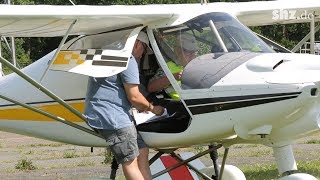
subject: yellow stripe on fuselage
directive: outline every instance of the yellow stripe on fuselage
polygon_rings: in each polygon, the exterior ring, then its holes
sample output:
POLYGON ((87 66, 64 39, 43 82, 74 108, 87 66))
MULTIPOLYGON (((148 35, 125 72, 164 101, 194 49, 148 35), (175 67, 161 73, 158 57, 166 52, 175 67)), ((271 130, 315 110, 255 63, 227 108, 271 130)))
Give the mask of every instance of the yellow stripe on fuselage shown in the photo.
MULTIPOLYGON (((20 107, 8 108, 7 107, 4 109, 0 109, 0 120, 16 120, 37 121, 57 121, 46 116, 42 115, 38 113, 25 108, 20 107)), ((54 104, 38 106, 36 106, 36 107, 44 111, 49 113, 60 117, 72 122, 83 122, 83 120, 79 118, 68 110, 59 104, 54 104)), ((84 102, 78 102, 74 103, 70 103, 70 105, 82 113, 84 112, 84 102)))

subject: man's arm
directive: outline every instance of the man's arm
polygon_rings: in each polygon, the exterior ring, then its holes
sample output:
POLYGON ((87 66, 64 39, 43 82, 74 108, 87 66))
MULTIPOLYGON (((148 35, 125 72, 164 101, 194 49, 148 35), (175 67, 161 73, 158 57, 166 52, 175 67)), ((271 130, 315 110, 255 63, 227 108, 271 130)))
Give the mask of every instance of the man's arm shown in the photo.
POLYGON ((124 83, 124 86, 126 93, 128 99, 131 104, 140 111, 150 111, 158 116, 163 114, 164 110, 164 108, 160 106, 154 106, 149 102, 145 99, 145 97, 141 94, 139 90, 138 85, 134 84, 130 84, 124 83))
POLYGON ((149 81, 148 86, 147 88, 148 92, 158 92, 166 88, 170 85, 170 83, 167 77, 165 76, 161 77, 157 78, 159 79, 154 79, 149 81))
MULTIPOLYGON (((150 92, 158 92, 166 88, 171 84, 167 77, 164 74, 164 76, 156 78, 151 79, 148 84, 147 90, 150 92)), ((178 72, 174 74, 173 74, 175 79, 178 81, 182 80, 181 79, 182 73, 184 71, 179 71, 181 72, 178 72)))

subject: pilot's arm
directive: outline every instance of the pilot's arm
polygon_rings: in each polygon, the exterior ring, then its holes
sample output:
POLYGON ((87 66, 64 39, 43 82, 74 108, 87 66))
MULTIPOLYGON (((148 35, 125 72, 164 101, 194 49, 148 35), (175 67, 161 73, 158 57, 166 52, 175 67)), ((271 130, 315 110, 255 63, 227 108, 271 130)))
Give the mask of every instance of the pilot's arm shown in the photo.
MULTIPOLYGON (((149 81, 147 90, 150 92, 157 92, 161 91, 166 88, 170 85, 170 83, 168 79, 164 73, 163 71, 163 75, 158 75, 160 76, 155 75, 155 77, 154 77, 149 81)), ((176 80, 179 81, 181 80, 182 72, 184 71, 181 71, 174 74, 173 74, 176 80)))
POLYGON ((164 108, 160 106, 154 106, 149 102, 146 100, 144 96, 140 93, 138 85, 134 84, 130 84, 124 83, 124 87, 126 92, 127 97, 129 101, 137 110, 142 111, 150 111, 158 116, 163 114, 164 110, 164 108))

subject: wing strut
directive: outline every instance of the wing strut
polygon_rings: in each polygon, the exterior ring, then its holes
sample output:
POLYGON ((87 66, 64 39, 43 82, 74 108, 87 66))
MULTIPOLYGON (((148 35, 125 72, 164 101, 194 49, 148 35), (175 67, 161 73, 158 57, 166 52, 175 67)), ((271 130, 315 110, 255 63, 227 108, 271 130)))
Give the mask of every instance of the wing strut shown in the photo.
MULTIPOLYGON (((213 178, 211 178, 207 175, 201 172, 195 167, 188 163, 187 162, 187 166, 195 172, 204 179, 206 180, 210 180, 213 178)), ((183 161, 184 161, 181 157, 174 153, 171 153, 171 156, 182 162, 183 161)))
POLYGON ((210 27, 214 33, 217 39, 219 44, 223 50, 224 52, 228 52, 228 51, 220 35, 219 34, 218 30, 217 29, 212 20, 209 21, 210 27))
MULTIPOLYGON (((0 37, 0 55, 2 58, 2 47, 3 49, 2 44, 2 40, 5 44, 5 48, 7 48, 7 50, 12 56, 13 52, 14 51, 12 51, 10 46, 6 38, 7 37, 1 36, 0 37)), ((2 68, 2 64, 0 62, 0 77, 5 75, 2 68)), ((13 56, 12 59, 14 59, 13 56)), ((14 64, 14 61, 13 62, 14 64)))
POLYGON ((226 159, 229 151, 229 148, 225 148, 224 154, 221 166, 220 170, 220 174, 218 180, 221 180, 223 175, 224 168, 226 163, 226 159))
POLYGON ((79 125, 75 123, 73 123, 58 116, 53 115, 42 110, 21 102, 15 100, 2 95, 0 95, 0 99, 1 98, 8 101, 21 106, 28 109, 43 115, 49 117, 62 123, 66 124, 75 128, 81 130, 90 134, 104 139, 101 135, 89 129, 79 125))
POLYGON ((312 17, 310 24, 310 31, 311 35, 310 40, 310 54, 315 54, 315 17, 313 14, 312 17))
POLYGON ((6 38, 7 37, 1 36, 1 38, 5 43, 5 44, 8 49, 8 51, 10 51, 11 53, 11 49, 9 44, 6 38))
MULTIPOLYGON (((320 25, 317 25, 315 28, 314 25, 313 26, 311 22, 310 27, 310 31, 295 47, 290 51, 295 52, 297 52, 308 40, 312 38, 312 34, 314 37, 314 34, 318 32, 320 29, 320 25), (312 33, 312 25, 314 30, 312 33)), ((312 44, 311 41, 310 43, 312 44)))
MULTIPOLYGON (((222 147, 222 145, 220 144, 213 146, 207 150, 204 151, 199 153, 198 154, 191 157, 185 160, 181 160, 179 157, 178 159, 180 162, 168 168, 157 173, 152 176, 152 179, 156 179, 155 178, 160 176, 183 165, 186 165, 192 169, 195 167, 190 167, 188 163, 198 158, 222 147)), ((197 174, 198 172, 200 176, 205 179, 212 179, 198 171, 196 171, 197 174)), ((175 152, 171 152, 170 154, 175 157, 177 156, 173 153, 175 152)), ((158 156, 157 154, 154 156, 158 156)))
MULTIPOLYGON (((0 56, 2 56, 2 41, 1 43, 2 39, 2 36, 0 36, 0 56)), ((3 76, 4 76, 3 70, 2 67, 2 63, 0 63, 0 77, 3 76)))
POLYGON ((77 116, 85 122, 87 122, 85 116, 68 104, 62 99, 57 96, 48 89, 43 86, 17 68, 7 61, 7 60, 0 56, 0 63, 2 63, 10 69, 16 73, 21 77, 34 86, 47 95, 51 98, 56 101, 61 105, 77 116))
POLYGON ((48 63, 48 65, 40 79, 40 81, 41 83, 43 79, 50 67, 54 61, 57 57, 66 40, 70 32, 77 21, 78 20, 74 20, 70 25, 66 33, 60 43, 53 57, 48 63))

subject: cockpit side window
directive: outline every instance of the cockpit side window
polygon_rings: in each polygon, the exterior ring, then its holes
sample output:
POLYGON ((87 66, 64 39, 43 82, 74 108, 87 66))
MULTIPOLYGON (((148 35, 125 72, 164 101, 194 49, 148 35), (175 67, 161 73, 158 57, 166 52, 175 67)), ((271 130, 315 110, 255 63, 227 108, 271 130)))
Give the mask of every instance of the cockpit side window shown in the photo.
POLYGON ((208 52, 209 51, 210 47, 204 48, 199 48, 206 46, 199 40, 201 39, 200 34, 198 34, 191 30, 188 30, 187 27, 180 27, 186 30, 180 30, 172 32, 170 31, 160 31, 156 30, 155 32, 155 36, 156 38, 161 51, 164 58, 167 62, 171 61, 178 65, 182 66, 186 66, 189 62, 205 52, 203 52, 206 48, 208 52))
POLYGON ((99 49, 118 50, 122 50, 125 46, 127 40, 129 36, 132 31, 132 29, 126 29, 128 30, 110 32, 108 33, 104 33, 92 35, 85 36, 76 41, 71 45, 67 48, 70 50, 83 49, 99 49))

